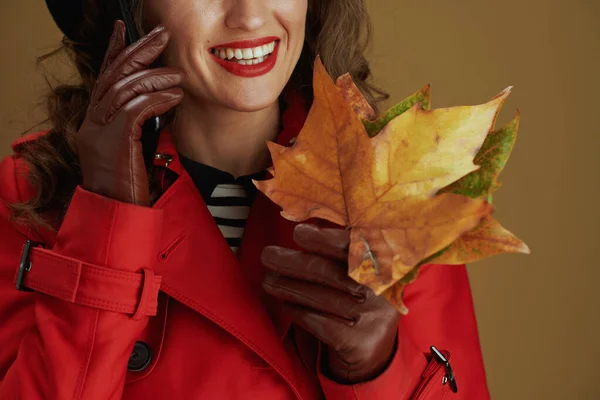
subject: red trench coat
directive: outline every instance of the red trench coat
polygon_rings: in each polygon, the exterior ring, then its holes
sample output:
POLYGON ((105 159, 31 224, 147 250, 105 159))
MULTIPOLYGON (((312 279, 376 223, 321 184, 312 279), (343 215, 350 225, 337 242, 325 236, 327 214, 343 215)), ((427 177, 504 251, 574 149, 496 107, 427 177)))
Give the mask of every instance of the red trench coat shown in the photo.
MULTIPOLYGON (((259 261, 261 250, 270 243, 297 249, 292 239, 293 223, 281 218, 278 208, 259 192, 251 211, 237 259, 229 248, 192 181, 180 165, 168 133, 162 133, 159 152, 174 157, 168 168, 180 175, 151 209, 120 203, 78 188, 57 233, 42 231, 40 236, 10 221, 7 204, 22 201, 34 195, 26 180, 24 162, 14 154, 0 163, 0 347, 0 399, 4 400, 229 399, 364 399, 425 400, 452 399, 485 400, 488 396, 470 289, 465 266, 426 265, 416 283, 408 287, 404 296, 411 313, 400 321, 397 351, 388 368, 375 380, 353 385, 342 385, 328 379, 319 370, 320 342, 291 323, 280 311, 280 303, 264 294, 260 285, 265 270, 259 261), (459 388, 458 394, 450 393, 448 384, 442 384, 446 369, 428 354, 431 344, 448 351, 459 388), (25 273, 25 285, 36 292, 16 291, 15 278, 27 238, 45 243, 30 252, 31 269, 25 273), (137 371, 128 370, 134 345, 149 349, 151 358, 137 351, 137 371)), ((297 135, 307 115, 301 106, 293 103, 284 115, 284 129, 277 140, 286 146, 297 135)), ((19 147, 25 138, 14 143, 15 151, 19 147)))

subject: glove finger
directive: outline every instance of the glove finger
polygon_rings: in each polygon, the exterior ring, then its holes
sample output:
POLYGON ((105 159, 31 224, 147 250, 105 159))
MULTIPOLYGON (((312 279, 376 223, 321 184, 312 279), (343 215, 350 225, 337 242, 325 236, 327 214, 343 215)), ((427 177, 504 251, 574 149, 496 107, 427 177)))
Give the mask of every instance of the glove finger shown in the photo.
POLYGON ((126 45, 126 36, 125 38, 126 29, 125 24, 120 20, 116 20, 114 24, 114 29, 109 41, 109 45, 99 72, 99 76, 101 76, 109 65, 113 63, 118 54, 122 52, 126 45))
POLYGON ((157 59, 168 44, 169 33, 160 25, 137 42, 129 46, 118 54, 111 64, 108 65, 103 75, 98 81, 94 90, 94 94, 93 98, 98 102, 101 100, 113 84, 125 77, 139 71, 147 69, 157 59))
POLYGON ((285 312, 292 320, 296 325, 309 332, 326 345, 335 350, 340 350, 344 345, 343 336, 347 334, 347 326, 328 316, 320 313, 308 310, 300 306, 290 303, 285 303, 285 312))
POLYGON ((366 287, 356 282, 348 276, 347 266, 344 264, 331 259, 299 251, 284 248, 276 246, 267 246, 263 251, 261 257, 262 263, 269 269, 279 274, 293 278, 326 286, 342 291, 362 301, 370 297, 370 290, 366 287))
POLYGON ((142 126, 146 120, 154 116, 162 115, 174 107, 182 101, 183 97, 183 92, 181 88, 177 87, 173 87, 162 91, 145 94, 138 96, 123 106, 117 113, 113 119, 124 117, 128 120, 128 132, 133 140, 139 140, 141 136, 142 126))
POLYGON ((280 299, 303 307, 310 310, 327 314, 338 319, 340 323, 350 326, 354 326, 357 322, 361 304, 356 298, 338 290, 325 287, 321 285, 309 282, 292 279, 279 275, 267 274, 263 282, 263 287, 265 291, 271 295, 280 299))
POLYGON ((320 228, 311 224, 298 224, 294 229, 294 240, 298 245, 309 252, 342 261, 348 261, 348 250, 350 242, 350 231, 342 229, 332 229, 320 228))
POLYGON ((112 87, 104 97, 98 108, 99 115, 104 116, 106 121, 110 121, 112 116, 117 113, 120 108, 138 96, 149 93, 162 91, 180 85, 184 79, 183 70, 168 67, 141 71, 124 78, 112 87))

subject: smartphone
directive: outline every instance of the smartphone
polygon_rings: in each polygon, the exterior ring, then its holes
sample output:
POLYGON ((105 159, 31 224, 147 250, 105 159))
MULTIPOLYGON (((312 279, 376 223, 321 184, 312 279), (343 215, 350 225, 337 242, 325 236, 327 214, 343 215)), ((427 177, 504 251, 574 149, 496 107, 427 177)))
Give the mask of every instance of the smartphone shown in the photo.
MULTIPOLYGON (((157 116, 149 119, 143 125, 141 141, 144 161, 147 169, 149 169, 153 166, 155 155, 158 145, 161 127, 161 117, 157 116)), ((132 13, 133 0, 119 0, 120 12, 120 18, 125 22, 128 45, 136 42, 140 39, 134 20, 132 13)), ((154 63, 151 67, 157 67, 159 63, 154 63)))

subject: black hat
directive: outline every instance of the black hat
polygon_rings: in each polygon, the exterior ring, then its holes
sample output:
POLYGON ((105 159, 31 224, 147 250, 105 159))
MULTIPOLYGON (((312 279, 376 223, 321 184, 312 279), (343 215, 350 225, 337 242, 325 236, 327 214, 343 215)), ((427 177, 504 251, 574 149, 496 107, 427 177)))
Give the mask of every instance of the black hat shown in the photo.
POLYGON ((80 21, 82 17, 82 9, 81 0, 46 0, 47 6, 54 20, 59 28, 64 34, 66 36, 72 39, 75 35, 75 30, 78 21, 80 21))
MULTIPOLYGON (((45 0, 48 8, 56 24, 66 37, 73 40, 77 40, 77 35, 81 34, 78 28, 84 17, 83 12, 82 0, 45 0)), ((130 11, 134 4, 136 4, 136 0, 120 0, 113 2, 106 2, 106 0, 97 0, 103 12, 102 18, 106 17, 105 13, 114 20, 115 18, 123 19, 127 19, 128 26, 135 26, 130 14, 125 12, 128 8, 130 11)), ((127 33, 131 42, 135 41, 132 33, 128 31, 127 33)), ((112 26, 108 31, 109 37, 112 30, 112 26)))

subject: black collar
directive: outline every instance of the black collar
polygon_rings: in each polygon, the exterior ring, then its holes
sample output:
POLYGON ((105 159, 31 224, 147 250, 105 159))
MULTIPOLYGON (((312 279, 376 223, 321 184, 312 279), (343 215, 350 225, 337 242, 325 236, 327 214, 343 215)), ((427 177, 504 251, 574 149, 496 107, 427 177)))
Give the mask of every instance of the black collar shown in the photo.
POLYGON ((265 179, 266 171, 262 171, 249 175, 241 176, 236 178, 229 173, 207 165, 197 162, 179 154, 181 164, 190 176, 203 197, 204 201, 208 203, 208 201, 217 185, 222 184, 237 184, 242 185, 247 194, 251 205, 255 197, 257 190, 251 180, 261 180, 265 179))

